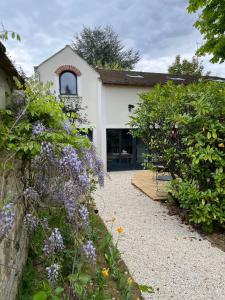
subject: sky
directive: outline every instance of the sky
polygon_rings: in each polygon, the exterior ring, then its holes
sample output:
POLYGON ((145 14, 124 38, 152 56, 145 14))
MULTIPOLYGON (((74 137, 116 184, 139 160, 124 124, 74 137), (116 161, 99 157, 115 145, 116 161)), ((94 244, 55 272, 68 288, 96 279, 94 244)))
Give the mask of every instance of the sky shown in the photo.
MULTIPOLYGON (((18 32, 22 38, 21 42, 11 40, 4 43, 10 56, 15 61, 17 66, 21 66, 28 75, 33 74, 33 66, 39 65, 41 62, 72 41, 74 34, 79 33, 85 25, 89 27, 111 25, 120 38, 126 48, 133 48, 140 52, 141 59, 135 67, 136 70, 154 72, 167 72, 168 67, 174 60, 176 55, 179 54, 184 58, 190 59, 195 53, 196 49, 202 44, 202 38, 200 33, 192 26, 198 15, 193 14, 188 14, 186 9, 189 0, 0 0, 0 21, 8 30, 12 30, 18 32)), ((213 75, 221 76, 225 76, 225 71, 224 64, 211 64, 208 57, 204 57, 203 62, 206 71, 211 71, 213 75)))

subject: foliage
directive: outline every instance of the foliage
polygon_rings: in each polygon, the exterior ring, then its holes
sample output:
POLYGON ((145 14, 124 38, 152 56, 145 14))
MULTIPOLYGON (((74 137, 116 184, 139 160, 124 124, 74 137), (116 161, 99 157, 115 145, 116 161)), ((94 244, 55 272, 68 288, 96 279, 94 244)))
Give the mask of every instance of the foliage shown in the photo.
POLYGON ((5 40, 5 41, 9 39, 9 38, 14 39, 18 40, 16 41, 21 41, 21 37, 20 36, 17 32, 8 30, 2 25, 2 30, 0 30, 0 40, 5 40))
POLYGON ((136 110, 131 118, 131 125, 134 129, 133 134, 144 139, 150 151, 150 160, 149 167, 157 168, 159 164, 164 166, 164 169, 170 172, 174 179, 172 183, 171 190, 172 195, 176 198, 181 207, 189 214, 190 220, 196 224, 200 224, 205 227, 212 228, 213 224, 225 224, 225 177, 224 173, 225 161, 225 148, 224 144, 225 134, 225 87, 223 83, 209 82, 200 82, 190 85, 176 85, 171 82, 163 86, 158 85, 150 92, 141 95, 140 101, 136 110))
POLYGON ((197 54, 201 56, 203 55, 210 54, 212 55, 211 62, 214 63, 218 62, 222 63, 225 59, 225 37, 224 33, 225 21, 225 8, 224 1, 218 0, 189 0, 189 5, 188 10, 190 13, 194 13, 200 10, 200 13, 198 19, 194 25, 200 32, 203 36, 204 40, 204 44, 197 50, 197 54))
POLYGON ((183 59, 181 62, 181 56, 179 55, 177 55, 174 62, 169 66, 168 71, 170 74, 179 75, 191 75, 196 77, 200 77, 205 75, 209 75, 210 73, 204 74, 204 66, 201 64, 203 63, 199 61, 198 57, 194 56, 191 61, 186 60, 188 59, 183 59))
POLYGON ((93 205, 88 206, 90 213, 90 224, 89 228, 86 232, 94 242, 97 250, 97 259, 96 264, 90 264, 85 258, 80 247, 74 247, 73 234, 73 229, 66 221, 66 213, 64 209, 50 208, 48 212, 45 210, 39 211, 40 216, 48 219, 50 228, 58 227, 63 237, 65 248, 60 258, 62 267, 61 277, 56 286, 49 285, 45 270, 45 267, 48 265, 45 257, 42 252, 43 242, 43 232, 40 227, 33 235, 27 264, 24 270, 17 300, 46 299, 71 299, 96 299, 100 300, 111 299, 114 297, 121 299, 132 299, 132 297, 141 299, 139 290, 135 283, 130 282, 129 275, 125 266, 121 264, 120 254, 113 263, 114 267, 112 270, 105 258, 105 254, 109 254, 109 252, 119 252, 113 245, 111 236, 108 232, 100 218, 95 212, 93 205), (74 272, 71 275, 71 266, 73 265, 74 255, 79 258, 77 259, 74 272), (107 274, 101 271, 106 269, 109 270, 107 274), (116 273, 117 278, 112 274, 116 273), (75 293, 77 298, 73 298, 75 293))
POLYGON ((93 29, 86 27, 84 27, 80 34, 75 36, 72 44, 72 48, 93 67, 99 66, 104 68, 123 69, 133 69, 134 65, 139 61, 140 57, 138 52, 131 49, 125 50, 117 34, 113 30, 109 25, 105 27, 96 27, 93 29))
MULTIPOLYGON (((39 300, 50 299, 54 300, 65 299, 95 299, 102 300, 111 298, 111 294, 105 291, 106 281, 107 276, 102 271, 106 266, 107 262, 104 257, 104 267, 99 267, 101 258, 97 249, 99 231, 93 221, 93 206, 89 195, 96 187, 97 182, 102 188, 105 174, 101 160, 97 157, 94 147, 86 136, 81 135, 82 131, 78 128, 79 112, 73 115, 73 123, 71 123, 65 111, 64 104, 56 99, 50 92, 50 84, 44 85, 30 78, 23 87, 17 80, 18 91, 14 92, 6 109, 0 110, 0 151, 5 153, 6 158, 1 166, 3 170, 3 177, 1 191, 4 191, 4 174, 9 170, 10 166, 19 162, 17 173, 18 180, 21 184, 18 193, 17 202, 6 204, 8 200, 1 193, 1 204, 5 204, 0 211, 0 240, 4 238, 12 239, 12 230, 16 222, 14 211, 14 204, 20 204, 25 212, 24 219, 24 227, 31 239, 31 245, 28 263, 23 276, 22 286, 17 298, 39 300)), ((105 251, 106 255, 111 255, 110 261, 116 274, 115 281, 119 280, 118 287, 123 299, 131 299, 131 281, 127 282, 127 277, 121 274, 116 265, 120 255, 118 250, 114 250, 111 245, 104 243, 106 247, 105 251), (108 248, 112 251, 108 254, 108 248)), ((113 280, 114 290, 116 285, 113 280)), ((107 239, 111 243, 111 238, 107 239)))

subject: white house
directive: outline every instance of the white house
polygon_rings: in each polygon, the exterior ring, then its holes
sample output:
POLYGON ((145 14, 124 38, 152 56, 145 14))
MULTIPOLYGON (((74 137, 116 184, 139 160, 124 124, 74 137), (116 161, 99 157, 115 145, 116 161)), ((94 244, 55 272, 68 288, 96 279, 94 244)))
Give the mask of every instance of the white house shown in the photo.
MULTIPOLYGON (((85 127, 93 128, 91 136, 99 154, 108 170, 120 170, 140 168, 143 161, 144 145, 140 140, 133 139, 129 132, 129 116, 139 99, 139 94, 148 91, 157 83, 166 83, 169 79, 177 83, 182 83, 186 84, 196 80, 190 76, 178 76, 166 74, 129 71, 119 71, 96 69, 93 68, 83 59, 68 45, 36 67, 35 71, 38 76, 40 81, 44 83, 52 82, 52 92, 62 96, 68 102, 72 105, 80 98, 84 107, 85 106, 89 124, 84 124, 85 127)), ((210 80, 220 80, 219 78, 211 77, 210 80)))

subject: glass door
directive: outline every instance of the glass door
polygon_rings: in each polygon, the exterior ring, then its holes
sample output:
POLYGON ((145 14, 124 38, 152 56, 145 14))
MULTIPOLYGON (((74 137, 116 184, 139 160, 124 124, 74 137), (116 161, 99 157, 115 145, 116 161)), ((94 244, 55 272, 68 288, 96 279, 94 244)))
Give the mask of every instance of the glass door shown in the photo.
POLYGON ((107 129, 106 133, 107 135, 107 167, 108 171, 130 170, 135 169, 142 169, 143 156, 144 150, 144 146, 142 142, 138 139, 134 139, 130 133, 129 134, 129 129, 107 129))

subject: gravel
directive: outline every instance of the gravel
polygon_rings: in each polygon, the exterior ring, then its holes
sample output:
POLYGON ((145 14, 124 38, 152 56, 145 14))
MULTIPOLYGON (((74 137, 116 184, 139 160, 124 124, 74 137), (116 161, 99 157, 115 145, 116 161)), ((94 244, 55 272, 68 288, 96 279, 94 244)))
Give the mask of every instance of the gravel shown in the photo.
POLYGON ((197 232, 193 232, 191 228, 181 223, 177 217, 168 215, 166 209, 159 202, 155 202, 131 185, 131 179, 134 174, 133 170, 128 172, 113 172, 109 173, 111 179, 107 179, 103 189, 97 191, 95 195, 96 204, 100 214, 110 231, 112 223, 108 221, 114 217, 116 218, 112 231, 115 243, 117 241, 118 235, 116 228, 121 225, 124 229, 124 233, 119 237, 118 247, 127 266, 137 283, 142 284, 152 285, 156 293, 144 295, 144 299, 203 300, 215 299, 220 300, 225 299, 225 253, 219 249, 211 246, 209 242, 201 237, 197 232))

